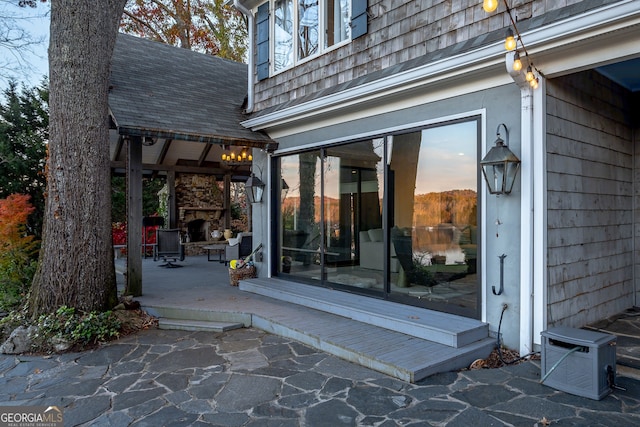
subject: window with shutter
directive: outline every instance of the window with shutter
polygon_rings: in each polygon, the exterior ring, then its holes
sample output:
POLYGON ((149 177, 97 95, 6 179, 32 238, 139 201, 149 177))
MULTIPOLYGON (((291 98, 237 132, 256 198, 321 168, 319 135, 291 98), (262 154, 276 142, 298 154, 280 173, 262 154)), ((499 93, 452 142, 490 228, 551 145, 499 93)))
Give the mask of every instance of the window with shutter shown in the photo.
POLYGON ((257 79, 262 80, 269 77, 269 1, 258 7, 256 19, 257 46, 256 53, 257 79))
POLYGON ((277 72, 290 68, 307 59, 322 54, 335 47, 348 42, 352 39, 367 33, 367 0, 271 0, 273 4, 273 14, 269 20, 269 2, 258 7, 257 18, 257 67, 258 81, 269 77, 269 71, 277 72), (268 65, 271 58, 271 69, 268 65))

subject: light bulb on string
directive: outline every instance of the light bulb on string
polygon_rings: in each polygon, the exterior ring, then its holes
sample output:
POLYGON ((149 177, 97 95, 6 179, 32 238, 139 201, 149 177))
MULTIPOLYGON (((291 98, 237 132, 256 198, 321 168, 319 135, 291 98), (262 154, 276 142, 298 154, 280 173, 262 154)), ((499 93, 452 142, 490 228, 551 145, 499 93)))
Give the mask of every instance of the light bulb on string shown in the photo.
POLYGON ((533 67, 529 66, 528 65, 527 70, 525 77, 526 81, 531 82, 534 78, 535 77, 533 73, 532 68, 533 67))
POLYGON ((483 3, 483 8, 485 12, 489 13, 493 12, 497 9, 498 5, 498 0, 484 0, 483 3))
POLYGON ((540 79, 536 78, 530 81, 530 85, 533 89, 537 89, 538 88, 539 80, 540 79))
POLYGON ((517 46, 516 40, 514 36, 513 29, 509 28, 508 27, 507 34, 505 41, 505 49, 508 51, 514 50, 517 46))
POLYGON ((518 51, 516 51, 514 55, 513 63, 512 65, 512 69, 517 72, 521 70, 523 65, 518 51))

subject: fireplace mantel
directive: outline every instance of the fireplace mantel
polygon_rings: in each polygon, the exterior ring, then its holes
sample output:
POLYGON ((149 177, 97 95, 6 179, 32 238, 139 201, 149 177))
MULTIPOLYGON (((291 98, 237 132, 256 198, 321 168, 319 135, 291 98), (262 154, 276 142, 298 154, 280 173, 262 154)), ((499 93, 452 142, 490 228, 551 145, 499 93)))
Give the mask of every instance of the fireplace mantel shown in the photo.
POLYGON ((183 210, 188 211, 186 210, 199 211, 224 211, 225 209, 226 208, 212 207, 194 207, 187 206, 183 207, 180 207, 179 210, 183 210))
POLYGON ((186 213, 189 212, 189 217, 194 216, 200 219, 205 219, 201 215, 209 216, 212 220, 219 220, 226 208, 214 207, 204 207, 188 206, 178 207, 179 219, 181 220, 185 220, 187 216, 186 213), (197 214, 201 212, 203 214, 197 214))

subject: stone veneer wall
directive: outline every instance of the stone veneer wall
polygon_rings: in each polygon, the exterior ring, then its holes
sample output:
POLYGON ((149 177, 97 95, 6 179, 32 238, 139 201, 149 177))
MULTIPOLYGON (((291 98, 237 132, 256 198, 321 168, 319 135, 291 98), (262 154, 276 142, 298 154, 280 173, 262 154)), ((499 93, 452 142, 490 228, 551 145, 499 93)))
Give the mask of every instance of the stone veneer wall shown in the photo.
MULTIPOLYGON (((255 86, 255 112, 347 82, 370 73, 403 63, 411 59, 508 27, 510 21, 501 2, 498 12, 488 14, 482 9, 482 0, 369 0, 368 33, 347 44, 264 80, 257 82, 255 86)), ((540 16, 550 11, 578 3, 584 3, 584 9, 612 1, 573 0, 542 1, 538 0, 514 0, 509 2, 515 17, 524 27, 528 19, 540 16)), ((504 37, 501 33, 496 35, 495 42, 504 37)))
POLYGON ((631 93, 594 71, 587 71, 547 81, 547 123, 548 317, 549 326, 560 326, 580 327, 620 312, 634 304, 633 261, 634 245, 634 150, 631 121, 632 110, 631 93))
MULTIPOLYGON (((205 221, 204 230, 207 240, 211 240, 210 232, 216 229, 222 229, 224 225, 223 220, 224 199, 222 190, 219 187, 215 176, 194 174, 177 174, 175 183, 176 205, 178 209, 178 227, 186 234, 188 222, 198 219, 205 221)), ((192 255, 202 253, 201 249, 195 246, 188 246, 188 251, 187 255, 192 255)))

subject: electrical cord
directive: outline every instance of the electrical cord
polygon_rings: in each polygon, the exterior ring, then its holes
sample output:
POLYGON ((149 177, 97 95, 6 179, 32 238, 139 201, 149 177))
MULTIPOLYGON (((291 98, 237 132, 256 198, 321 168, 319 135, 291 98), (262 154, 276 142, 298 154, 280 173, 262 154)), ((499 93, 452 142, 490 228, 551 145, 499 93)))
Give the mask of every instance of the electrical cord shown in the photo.
POLYGON ((501 326, 504 314, 504 313, 508 307, 507 304, 503 304, 503 307, 500 318, 497 336, 497 348, 498 352, 499 360, 506 365, 510 365, 526 359, 532 356, 541 353, 538 351, 529 353, 529 354, 516 358, 510 361, 505 361, 501 349, 502 344, 501 341, 501 326))

